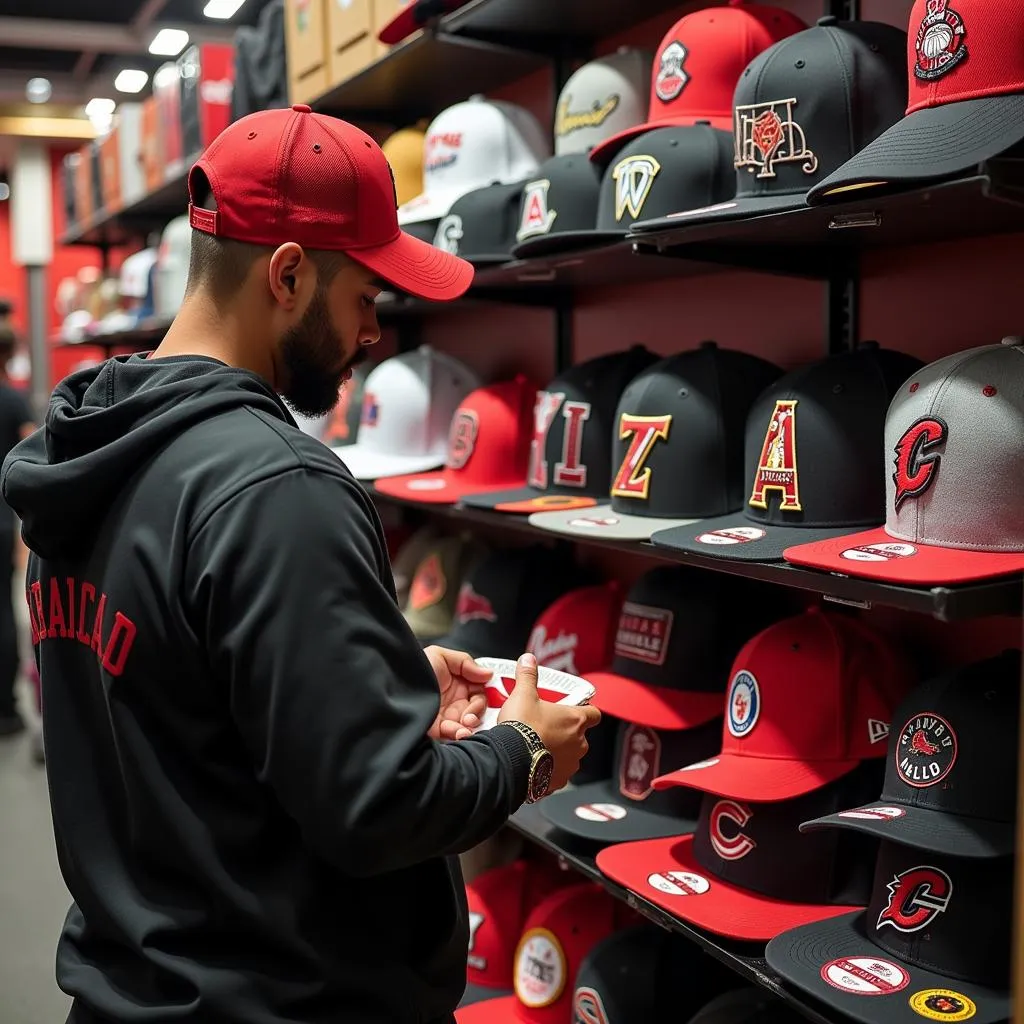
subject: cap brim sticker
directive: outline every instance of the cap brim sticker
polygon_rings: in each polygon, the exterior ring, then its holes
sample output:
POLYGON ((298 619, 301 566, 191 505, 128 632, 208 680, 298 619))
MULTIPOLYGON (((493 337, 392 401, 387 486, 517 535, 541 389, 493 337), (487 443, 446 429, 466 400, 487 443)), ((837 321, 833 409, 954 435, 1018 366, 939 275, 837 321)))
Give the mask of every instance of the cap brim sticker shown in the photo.
POLYGON ((913 994, 908 1001, 912 1010, 920 1016, 935 1021, 965 1021, 975 1016, 977 1009, 976 1004, 967 996, 954 990, 940 989, 926 989, 913 994))
POLYGON ((891 995, 902 990, 909 984, 910 976, 904 968, 891 961, 869 956, 851 956, 832 960, 821 968, 820 977, 830 986, 840 991, 859 996, 880 996, 891 995))
POLYGON ((583 820, 594 822, 616 821, 625 818, 628 812, 625 808, 615 804, 603 803, 581 805, 575 808, 575 815, 583 820))
POLYGON ((514 502, 502 503, 494 506, 495 511, 528 513, 546 511, 567 511, 575 509, 589 508, 597 505, 597 501, 591 498, 556 495, 548 495, 514 502))
POLYGON ((691 872, 681 871, 669 871, 662 873, 654 873, 648 876, 648 884, 653 888, 667 895, 678 896, 682 897, 696 895, 703 895, 711 889, 711 882, 703 876, 691 872))
POLYGON ((749 543, 764 539, 767 535, 767 531, 756 527, 733 527, 735 528, 722 529, 700 534, 695 538, 698 543, 713 546, 726 546, 749 543))
POLYGON ((894 807, 867 807, 854 810, 838 812, 837 817, 846 819, 888 821, 905 816, 906 812, 902 808, 894 807))
POLYGON ((917 554, 917 548, 910 544, 898 543, 884 543, 859 546, 842 551, 840 557, 844 560, 866 562, 884 562, 899 558, 911 557, 917 554))

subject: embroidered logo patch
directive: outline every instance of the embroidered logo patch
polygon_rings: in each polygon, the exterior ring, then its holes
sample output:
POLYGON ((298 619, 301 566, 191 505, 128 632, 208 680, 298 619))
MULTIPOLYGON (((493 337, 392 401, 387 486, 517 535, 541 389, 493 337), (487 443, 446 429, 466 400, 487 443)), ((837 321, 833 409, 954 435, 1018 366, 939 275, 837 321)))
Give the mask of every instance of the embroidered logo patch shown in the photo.
POLYGON ((915 46, 917 57, 914 69, 915 78, 925 82, 937 80, 947 74, 968 57, 968 51, 965 42, 966 28, 961 15, 948 6, 948 0, 928 0, 925 14, 918 29, 915 46))
POLYGON ((767 509, 767 494, 771 491, 781 492, 780 511, 801 511, 797 463, 795 420, 797 400, 778 400, 775 405, 766 433, 751 495, 748 504, 754 507, 767 509))
POLYGON ((520 226, 516 234, 517 240, 521 241, 527 238, 548 233, 558 213, 548 208, 548 192, 551 182, 547 179, 541 179, 527 183, 524 187, 523 202, 520 226))
POLYGON ((651 190, 654 181, 661 169, 661 165, 655 158, 648 155, 639 154, 625 157, 616 165, 612 173, 615 184, 615 220, 620 222, 628 211, 632 220, 640 219, 643 208, 651 190))
POLYGON ((925 417, 916 421, 906 431, 895 446, 894 497, 894 510, 898 510, 906 500, 918 497, 930 488, 934 481, 948 434, 946 422, 936 417, 925 417))
POLYGON ((796 98, 749 105, 737 106, 734 111, 735 145, 735 166, 756 174, 757 179, 776 178, 776 164, 802 162, 801 171, 810 176, 818 170, 818 157, 808 146, 804 130, 794 117, 794 110, 798 102, 796 98))
POLYGON ((683 67, 689 52, 682 43, 673 40, 662 51, 655 83, 655 93, 659 99, 666 103, 673 101, 680 95, 689 80, 689 76, 683 67))

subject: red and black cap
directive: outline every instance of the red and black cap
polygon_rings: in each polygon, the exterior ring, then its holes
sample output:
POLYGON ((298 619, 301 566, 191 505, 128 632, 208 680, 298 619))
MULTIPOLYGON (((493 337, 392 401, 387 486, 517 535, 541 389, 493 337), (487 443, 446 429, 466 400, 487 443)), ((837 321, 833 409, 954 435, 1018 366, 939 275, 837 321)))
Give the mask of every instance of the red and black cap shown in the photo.
POLYGON ((605 714, 654 729, 675 730, 690 729, 718 719, 723 713, 729 665, 746 638, 744 634, 749 625, 736 615, 736 594, 715 576, 676 566, 659 566, 640 577, 630 589, 622 610, 616 635, 614 660, 606 670, 588 673, 586 677, 597 689, 593 702, 605 714))
POLYGON ((394 18, 381 28, 377 37, 380 42, 390 46, 398 44, 422 28, 433 18, 451 13, 465 4, 468 0, 401 0, 401 8, 394 18))
POLYGON ((886 775, 879 800, 801 825, 802 832, 830 827, 853 829, 923 850, 956 857, 994 858, 1013 855, 1015 840, 1017 804, 1017 762, 1022 654, 1014 649, 932 679, 915 690, 897 711, 890 736, 886 775))
POLYGON ((290 108, 261 111, 236 120, 213 141, 189 173, 189 217, 193 230, 258 246, 277 246, 291 241, 311 250, 341 251, 394 286, 424 299, 453 300, 462 295, 473 281, 471 265, 399 230, 394 175, 381 149, 371 137, 347 122, 311 111, 308 105, 297 104, 290 108), (203 208, 202 176, 208 184, 217 210, 203 208))
POLYGON ((476 657, 495 657, 515 660, 524 652, 534 623, 543 610, 567 589, 582 582, 569 557, 539 545, 529 547, 497 551, 477 563, 468 573, 460 588, 456 603, 451 633, 431 642, 442 647, 465 651, 476 657))
POLYGON ((880 844, 871 898, 867 910, 807 925, 777 936, 766 946, 767 963, 790 983, 862 1024, 919 1024, 924 1019, 994 1024, 1011 1019, 1010 994, 1010 966, 1012 939, 1013 858, 982 862, 920 851, 890 842, 880 844))
POLYGON ((740 510, 745 496, 743 441, 747 416, 755 400, 783 371, 753 355, 719 347, 707 341, 698 348, 664 359, 637 376, 624 390, 618 406, 612 455, 614 467, 610 502, 585 511, 535 513, 530 520, 532 525, 563 534, 647 540, 654 531, 740 510))
POLYGON ((446 215, 438 221, 433 241, 435 247, 467 261, 476 267, 498 264, 512 260, 512 250, 516 240, 522 182, 510 184, 495 183, 469 192, 455 201, 446 215))
POLYGON ((843 779, 797 799, 773 803, 755 803, 705 794, 694 835, 618 844, 598 852, 597 865, 604 874, 680 918, 715 933, 747 941, 765 941, 788 928, 863 907, 869 899, 875 841, 857 833, 835 831, 801 835, 796 828, 808 809, 842 807, 853 793, 868 793, 877 785, 879 770, 867 765, 843 779), (827 834, 829 841, 816 842, 827 834))
POLYGON ((701 797, 677 787, 659 791, 652 786, 656 777, 676 767, 707 757, 717 748, 719 735, 718 723, 713 721, 694 729, 680 730, 660 730, 628 722, 619 724, 611 775, 601 780, 553 794, 540 804, 540 810, 546 819, 563 831, 580 838, 607 843, 625 842, 667 836, 678 836, 694 831, 701 797))
POLYGON ((942 177, 966 171, 1024 140, 1024 9, 1017 0, 916 0, 910 12, 907 45, 909 100, 905 116, 809 191, 809 203, 855 198, 861 189, 942 177))
POLYGON ((659 219, 644 216, 636 231, 661 230, 683 224, 770 214, 806 207, 806 192, 902 117, 907 96, 903 62, 906 34, 891 25, 868 21, 842 22, 828 16, 809 29, 783 39, 753 59, 736 84, 733 113, 735 197, 723 202, 698 205, 681 201, 659 219))
POLYGON ((654 781, 655 788, 685 786, 732 798, 756 801, 775 801, 796 798, 834 781, 860 766, 861 762, 883 759, 895 709, 914 682, 908 660, 886 637, 850 615, 813 609, 773 624, 749 640, 735 658, 724 703, 721 751, 703 762, 692 763, 654 781))
POLYGON ((567 369, 536 395, 526 487, 510 491, 466 496, 463 505, 519 514, 548 510, 592 507, 608 494, 611 477, 611 446, 614 420, 619 399, 626 385, 639 373, 657 360, 657 356, 638 344, 627 350, 599 357, 567 369))
POLYGON ((887 411, 891 400, 905 380, 923 364, 917 359, 864 342, 853 352, 835 355, 791 372, 770 386, 755 402, 747 419, 745 458, 748 491, 742 513, 703 520, 698 527, 679 527, 654 533, 651 539, 654 544, 732 560, 755 561, 782 561, 784 549, 798 543, 841 536, 854 527, 879 525, 885 514, 884 480, 878 470, 877 453, 882 445, 887 411))
POLYGON ((542 247, 539 243, 528 254, 536 255, 614 242, 624 238, 636 221, 661 218, 683 207, 716 204, 732 198, 735 191, 731 136, 726 132, 706 125, 656 128, 633 139, 622 148, 606 169, 599 190, 595 221, 587 229, 569 230, 548 234, 542 247))

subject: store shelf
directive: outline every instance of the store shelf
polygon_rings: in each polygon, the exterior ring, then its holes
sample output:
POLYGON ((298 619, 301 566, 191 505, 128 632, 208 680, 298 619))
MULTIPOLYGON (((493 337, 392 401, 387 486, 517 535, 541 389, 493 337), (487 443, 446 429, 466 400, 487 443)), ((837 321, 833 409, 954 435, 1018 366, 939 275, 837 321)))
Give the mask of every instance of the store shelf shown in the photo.
POLYGON ((549 63, 542 54, 441 32, 424 31, 396 46, 380 59, 330 90, 311 105, 315 110, 361 123, 368 122, 405 125, 424 117, 430 118, 449 106, 478 93, 487 93, 544 68, 549 63))
POLYGON ((655 248, 664 255, 773 272, 826 276, 833 257, 880 247, 895 248, 1024 231, 1024 190, 1012 180, 1020 173, 1010 165, 993 161, 983 174, 922 188, 841 203, 734 220, 689 224, 680 218, 677 226, 633 233, 630 237, 638 243, 655 248))
POLYGON ((54 348, 69 349, 97 346, 110 350, 117 348, 134 348, 140 351, 150 347, 162 338, 171 322, 169 319, 152 317, 143 321, 134 329, 125 331, 94 335, 79 342, 72 342, 57 338, 53 343, 54 348))
POLYGON ((877 582, 808 569, 783 563, 759 563, 727 560, 656 546, 649 543, 609 540, 588 536, 571 537, 542 530, 529 524, 527 517, 458 506, 432 506, 373 492, 376 499, 458 522, 529 534, 536 541, 568 542, 590 547, 598 547, 812 592, 829 602, 865 609, 887 607, 929 616, 945 622, 957 621, 993 615, 1018 615, 1024 606, 1024 580, 1020 575, 959 587, 911 587, 877 582))
POLYGON ((594 844, 577 844, 574 839, 547 822, 536 805, 525 805, 509 819, 509 825, 517 832, 556 856, 564 865, 597 882, 615 898, 621 900, 657 926, 681 935, 694 942, 704 951, 748 981, 771 991, 807 1019, 818 1024, 834 1024, 836 1018, 814 1001, 786 989, 779 978, 769 967, 764 957, 758 954, 759 947, 736 943, 711 935, 685 923, 639 895, 604 876, 596 866, 595 857, 598 847, 594 844))

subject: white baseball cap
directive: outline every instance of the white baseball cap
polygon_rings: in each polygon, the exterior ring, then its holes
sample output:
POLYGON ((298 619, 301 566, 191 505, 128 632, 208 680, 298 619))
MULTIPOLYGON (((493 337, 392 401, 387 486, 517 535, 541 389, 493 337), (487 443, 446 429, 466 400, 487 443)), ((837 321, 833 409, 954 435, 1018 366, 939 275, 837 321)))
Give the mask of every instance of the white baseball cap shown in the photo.
POLYGON ((455 201, 471 191, 496 183, 510 184, 531 175, 551 153, 551 144, 537 119, 525 109, 515 104, 474 96, 443 111, 428 127, 424 141, 423 192, 398 208, 399 225, 403 225, 438 219, 446 215, 455 201))
POLYGON ((160 317, 169 318, 176 316, 184 298, 188 277, 191 249, 192 230, 189 217, 184 215, 170 221, 161 235, 154 286, 155 314, 160 317))
POLYGON ((366 480, 424 472, 442 466, 447 459, 451 421, 464 398, 483 384, 476 374, 461 362, 428 346, 385 360, 368 375, 365 385, 358 438, 355 444, 333 449, 357 479, 366 480))
POLYGON ((150 272, 158 257, 158 248, 152 247, 134 253, 125 258, 120 270, 119 285, 119 291, 122 298, 143 299, 147 296, 150 272))
POLYGON ((644 122, 647 118, 648 94, 653 58, 649 52, 623 47, 613 54, 596 59, 580 67, 568 80, 560 93, 556 107, 554 131, 555 155, 563 155, 587 152, 599 143, 612 136, 644 122))

